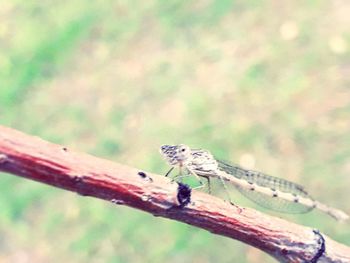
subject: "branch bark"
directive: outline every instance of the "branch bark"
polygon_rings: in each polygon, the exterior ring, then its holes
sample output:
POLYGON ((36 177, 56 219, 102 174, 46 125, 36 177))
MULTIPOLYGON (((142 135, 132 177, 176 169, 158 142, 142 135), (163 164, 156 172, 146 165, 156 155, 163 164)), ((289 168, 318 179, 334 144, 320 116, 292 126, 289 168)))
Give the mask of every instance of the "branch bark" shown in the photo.
POLYGON ((235 207, 220 199, 204 193, 196 191, 190 192, 181 185, 175 183, 171 184, 168 178, 91 156, 87 154, 74 152, 66 148, 20 132, 12 129, 0 126, 0 170, 53 186, 75 192, 84 196, 90 196, 139 209, 155 215, 172 219, 205 229, 216 234, 239 240, 262 250, 282 262, 334 262, 341 263, 350 262, 350 248, 335 241, 313 229, 292 223, 282 219, 266 215, 252 209, 235 207))

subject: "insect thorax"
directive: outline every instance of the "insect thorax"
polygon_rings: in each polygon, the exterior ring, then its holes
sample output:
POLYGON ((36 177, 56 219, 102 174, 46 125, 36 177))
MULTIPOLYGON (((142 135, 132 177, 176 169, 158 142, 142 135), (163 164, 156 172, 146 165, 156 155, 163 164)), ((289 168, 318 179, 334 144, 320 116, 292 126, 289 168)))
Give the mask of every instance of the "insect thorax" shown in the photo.
POLYGON ((218 169, 218 164, 216 160, 214 158, 208 151, 202 150, 193 150, 192 148, 191 153, 191 158, 187 164, 188 168, 194 171, 196 171, 200 173, 216 174, 216 173, 218 169))

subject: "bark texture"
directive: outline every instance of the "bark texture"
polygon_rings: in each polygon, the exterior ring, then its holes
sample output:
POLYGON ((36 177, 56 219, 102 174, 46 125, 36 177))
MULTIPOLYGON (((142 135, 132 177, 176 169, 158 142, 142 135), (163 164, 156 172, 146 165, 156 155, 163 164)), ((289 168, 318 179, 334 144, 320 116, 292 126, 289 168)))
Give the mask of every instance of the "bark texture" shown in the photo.
POLYGON ((92 156, 87 154, 75 152, 66 147, 54 144, 41 139, 0 125, 0 171, 6 172, 77 193, 84 196, 90 196, 106 200, 121 205, 125 205, 145 211, 154 215, 172 219, 205 229, 216 234, 239 240, 264 251, 282 262, 334 262, 341 263, 350 262, 350 248, 335 241, 313 229, 292 223, 282 219, 267 215, 249 208, 239 208, 231 205, 213 196, 197 191, 191 191, 185 186, 170 182, 168 178, 92 156))

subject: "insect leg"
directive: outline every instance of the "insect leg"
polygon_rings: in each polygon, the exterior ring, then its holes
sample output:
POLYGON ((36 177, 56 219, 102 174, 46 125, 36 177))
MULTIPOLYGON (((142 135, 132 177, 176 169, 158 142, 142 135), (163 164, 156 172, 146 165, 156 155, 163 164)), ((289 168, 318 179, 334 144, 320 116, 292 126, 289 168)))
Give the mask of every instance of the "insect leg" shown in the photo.
POLYGON ((236 206, 232 201, 231 197, 227 188, 226 184, 224 180, 220 174, 218 174, 218 176, 220 180, 221 181, 226 193, 226 194, 228 198, 228 202, 229 200, 230 204, 236 206))
MULTIPOLYGON (((192 174, 183 174, 183 167, 180 166, 179 169, 179 174, 173 177, 171 181, 172 182, 176 181, 175 180, 175 179, 179 179, 187 177, 191 175, 192 174)), ((187 170, 189 171, 188 168, 187 170)))
POLYGON ((174 168, 173 166, 165 175, 165 177, 169 177, 168 176, 172 171, 174 168))
POLYGON ((208 193, 211 194, 211 190, 210 177, 208 176, 204 177, 206 178, 208 187, 208 193))
POLYGON ((191 174, 197 178, 200 185, 192 189, 197 189, 201 188, 205 186, 201 180, 200 176, 199 176, 193 171, 192 170, 187 168, 187 169, 190 173, 191 174))

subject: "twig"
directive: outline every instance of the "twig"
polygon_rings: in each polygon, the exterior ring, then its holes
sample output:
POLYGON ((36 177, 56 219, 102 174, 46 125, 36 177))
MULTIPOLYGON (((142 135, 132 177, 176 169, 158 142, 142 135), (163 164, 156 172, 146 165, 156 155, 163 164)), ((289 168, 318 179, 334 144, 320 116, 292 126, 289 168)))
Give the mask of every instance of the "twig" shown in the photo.
POLYGON ((339 263, 350 262, 350 248, 334 241, 316 230, 289 222, 282 219, 266 215, 252 209, 235 207, 220 199, 204 193, 190 190, 186 185, 173 183, 167 178, 85 154, 71 151, 65 147, 47 142, 39 138, 27 135, 12 129, 0 126, 0 170, 57 187, 75 192, 84 196, 91 196, 143 210, 154 215, 173 219, 208 230, 213 233, 239 240, 264 251, 282 262, 335 262, 339 263))

